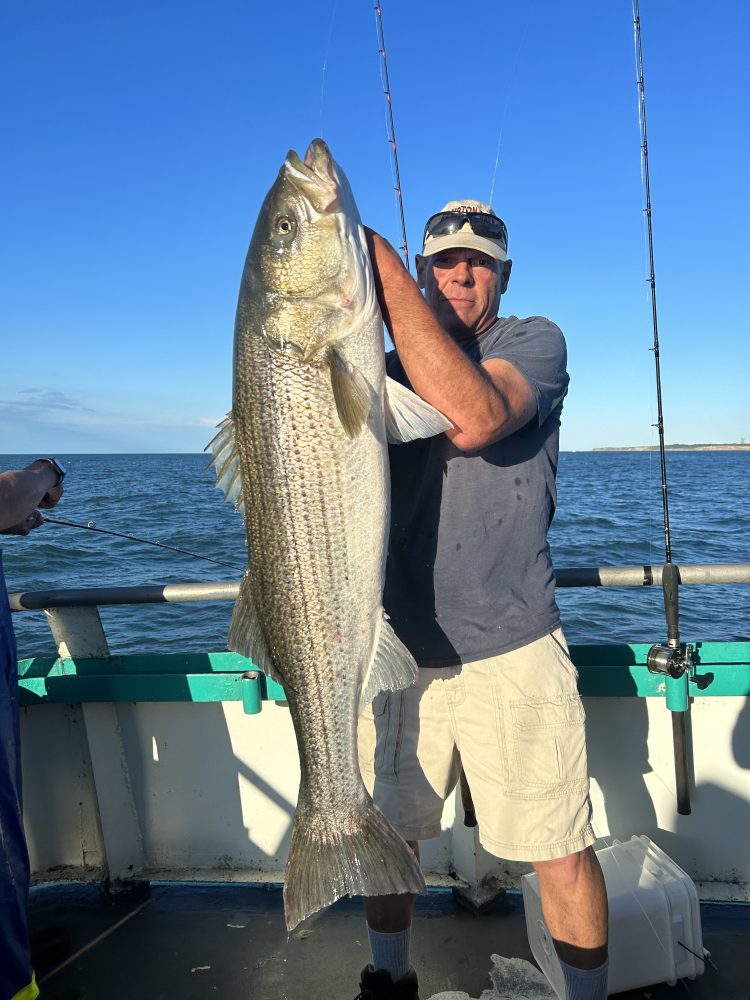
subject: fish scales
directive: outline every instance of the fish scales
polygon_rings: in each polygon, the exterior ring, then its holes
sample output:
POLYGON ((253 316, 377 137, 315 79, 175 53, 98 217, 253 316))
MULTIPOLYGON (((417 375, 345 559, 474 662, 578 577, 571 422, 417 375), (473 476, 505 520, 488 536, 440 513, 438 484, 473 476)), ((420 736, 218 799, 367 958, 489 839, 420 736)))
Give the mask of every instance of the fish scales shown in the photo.
POLYGON ((331 406, 326 414, 325 374, 312 370, 303 380, 289 358, 270 358, 266 365, 254 364, 249 351, 250 371, 270 375, 265 393, 248 378, 247 408, 240 388, 236 421, 238 440, 248 442, 241 448, 243 477, 252 501, 246 504, 249 557, 253 570, 253 589, 265 626, 264 633, 275 662, 292 664, 292 673, 305 672, 317 659, 361 655, 362 636, 374 636, 381 597, 380 569, 367 555, 383 544, 381 537, 385 520, 385 484, 377 450, 363 440, 337 442, 341 433, 331 406), (269 396, 275 403, 259 415, 253 408, 269 396), (279 443, 274 455, 263 444, 267 439, 279 443), (309 410, 319 415, 314 425, 304 416, 309 410), (367 504, 359 491, 368 484, 367 504), (338 630, 345 634, 332 647, 338 630), (340 455, 341 462, 332 461, 332 455, 340 455))
POLYGON ((379 691, 406 687, 416 678, 416 664, 384 618, 382 596, 389 517, 388 442, 439 433, 451 424, 411 392, 385 379, 383 331, 364 234, 348 182, 321 139, 312 141, 304 163, 291 151, 261 208, 246 259, 235 324, 233 406, 212 445, 218 483, 245 515, 248 562, 230 627, 228 647, 247 656, 285 688, 300 753, 300 784, 285 879, 285 913, 288 928, 343 895, 420 892, 425 884, 413 853, 373 802, 359 773, 356 726, 361 708, 379 691))
MULTIPOLYGON (((341 771, 342 760, 356 766, 356 710, 359 693, 357 685, 344 683, 365 650, 372 650, 381 597, 380 573, 366 572, 368 551, 377 549, 384 519, 365 516, 367 505, 354 492, 362 487, 364 475, 372 486, 377 452, 362 439, 338 441, 341 432, 323 372, 303 370, 286 356, 277 356, 260 365, 249 350, 244 356, 250 372, 267 380, 266 393, 251 376, 247 380, 247 408, 240 387, 236 434, 241 442, 247 431, 247 447, 243 449, 243 482, 252 483, 246 516, 255 603, 264 624, 264 636, 275 663, 288 665, 281 669, 297 730, 302 766, 309 777, 311 791, 321 803, 341 801, 340 789, 332 789, 330 774, 359 785, 359 772, 349 777, 341 771), (330 460, 337 444, 349 452, 346 490, 342 465, 330 460), (252 403, 270 397, 275 401, 256 421, 252 403), (331 713, 348 722, 347 726, 326 725, 331 713), (275 456, 263 444, 270 439, 280 444, 275 456), (297 722, 304 713, 306 729, 302 733, 297 722), (313 423, 306 415, 310 412, 319 414, 313 423), (238 416, 248 410, 248 421, 238 416)), ((370 494, 367 501, 377 506, 377 498, 370 494)))

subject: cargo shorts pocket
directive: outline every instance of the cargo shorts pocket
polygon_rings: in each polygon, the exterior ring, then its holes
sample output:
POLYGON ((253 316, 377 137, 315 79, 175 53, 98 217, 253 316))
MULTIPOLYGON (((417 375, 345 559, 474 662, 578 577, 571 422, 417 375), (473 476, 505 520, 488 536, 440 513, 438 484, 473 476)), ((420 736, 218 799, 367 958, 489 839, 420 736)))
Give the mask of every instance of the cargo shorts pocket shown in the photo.
POLYGON ((373 700, 372 707, 376 735, 374 759, 374 769, 377 779, 395 783, 398 776, 398 765, 403 728, 402 713, 402 691, 392 692, 382 692, 373 700))
POLYGON ((512 769, 510 795, 518 798, 531 799, 565 795, 576 787, 585 786, 588 780, 585 737, 585 715, 580 698, 576 693, 549 698, 531 698, 510 702, 514 765, 512 769))

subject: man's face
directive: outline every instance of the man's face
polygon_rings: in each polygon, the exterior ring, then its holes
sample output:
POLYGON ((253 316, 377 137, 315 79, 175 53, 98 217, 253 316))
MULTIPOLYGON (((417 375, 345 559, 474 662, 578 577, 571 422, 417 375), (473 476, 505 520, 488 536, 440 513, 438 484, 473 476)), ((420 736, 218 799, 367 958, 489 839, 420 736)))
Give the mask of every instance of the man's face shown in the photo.
POLYGON ((497 317, 501 296, 506 290, 511 269, 511 261, 500 261, 471 248, 452 248, 427 257, 417 255, 416 262, 420 287, 424 288, 426 299, 435 312, 440 323, 455 339, 466 339, 479 335, 489 328, 497 317))

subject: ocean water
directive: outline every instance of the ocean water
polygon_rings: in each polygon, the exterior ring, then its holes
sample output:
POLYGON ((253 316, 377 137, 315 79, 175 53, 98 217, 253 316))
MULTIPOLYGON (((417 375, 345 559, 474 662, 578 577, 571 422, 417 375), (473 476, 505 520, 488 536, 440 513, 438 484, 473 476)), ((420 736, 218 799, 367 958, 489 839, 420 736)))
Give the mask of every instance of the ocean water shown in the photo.
MULTIPOLYGON (((25 538, 1 537, 9 591, 102 586, 125 586, 239 579, 247 556, 241 518, 214 487, 213 472, 206 472, 207 456, 190 454, 140 455, 61 455, 68 472, 64 499, 49 515, 172 545, 237 566, 235 570, 131 540, 48 523, 25 538)), ((562 452, 558 472, 558 509, 549 535, 554 564, 561 567, 661 564, 665 560, 659 458, 657 453, 562 452)), ((750 562, 750 454, 734 452, 672 452, 668 454, 669 497, 673 561, 677 563, 750 562)), ((112 653, 225 650, 232 603, 202 603, 105 607, 100 611, 112 653)), ((666 639, 661 587, 558 589, 558 599, 568 642, 658 642, 666 639)), ((750 637, 750 584, 680 587, 680 627, 683 641, 734 639, 750 637)), ((43 611, 14 614, 20 656, 55 653, 43 611)), ((0 470, 25 465, 36 456, 1 456, 0 470)))

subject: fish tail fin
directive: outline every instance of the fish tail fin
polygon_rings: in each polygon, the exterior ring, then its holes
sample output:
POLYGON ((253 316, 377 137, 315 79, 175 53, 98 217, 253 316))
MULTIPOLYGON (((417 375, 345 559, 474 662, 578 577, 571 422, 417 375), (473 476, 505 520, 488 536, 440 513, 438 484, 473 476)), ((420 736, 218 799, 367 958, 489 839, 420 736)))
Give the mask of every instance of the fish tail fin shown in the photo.
POLYGON ((314 823, 308 823, 298 810, 294 825, 284 887, 284 903, 287 928, 291 931, 300 921, 344 896, 374 896, 386 894, 422 893, 426 891, 424 879, 415 855, 368 795, 362 819, 352 831, 333 830, 318 814, 314 823))

